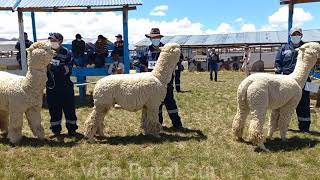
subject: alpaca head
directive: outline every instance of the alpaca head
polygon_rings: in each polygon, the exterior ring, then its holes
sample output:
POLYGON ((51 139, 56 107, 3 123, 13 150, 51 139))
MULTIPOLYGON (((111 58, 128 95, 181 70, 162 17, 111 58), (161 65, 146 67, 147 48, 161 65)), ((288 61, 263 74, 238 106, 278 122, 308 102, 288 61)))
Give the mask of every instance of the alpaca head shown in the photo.
POLYGON ((30 69, 34 69, 43 71, 46 70, 47 66, 50 62, 54 56, 55 53, 48 42, 37 42, 33 44, 27 49, 28 55, 28 66, 30 69))
POLYGON ((176 43, 169 43, 162 47, 161 48, 161 52, 156 64, 155 68, 153 71, 154 75, 156 76, 164 82, 168 84, 170 80, 173 72, 174 71, 179 60, 180 54, 181 53, 180 49, 180 45, 176 43))
POLYGON ((298 60, 302 60, 310 69, 316 64, 320 63, 320 44, 315 42, 310 42, 305 44, 299 48, 298 49, 299 54, 298 56, 298 60))

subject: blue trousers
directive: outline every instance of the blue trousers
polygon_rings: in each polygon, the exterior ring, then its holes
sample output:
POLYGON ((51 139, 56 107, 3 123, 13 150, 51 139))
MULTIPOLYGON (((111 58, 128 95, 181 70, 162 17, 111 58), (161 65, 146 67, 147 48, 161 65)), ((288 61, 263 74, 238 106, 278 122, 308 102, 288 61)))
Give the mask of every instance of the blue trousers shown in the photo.
POLYGON ((211 82, 213 79, 213 70, 215 74, 215 76, 214 80, 217 81, 218 75, 218 64, 216 63, 209 62, 209 64, 210 78, 211 82))
POLYGON ((177 92, 181 92, 180 84, 181 70, 175 70, 175 87, 177 92))
POLYGON ((300 101, 296 109, 296 113, 298 117, 298 124, 300 131, 309 131, 310 126, 311 122, 310 107, 310 92, 308 91, 303 90, 302 92, 302 96, 300 101))
POLYGON ((164 104, 166 108, 169 116, 172 122, 173 127, 179 128, 177 127, 182 127, 181 119, 178 113, 178 110, 175 99, 174 100, 174 95, 173 90, 174 90, 172 82, 173 82, 173 78, 170 83, 167 86, 167 93, 163 103, 160 105, 159 110, 159 121, 162 125, 163 121, 162 109, 164 104))
POLYGON ((47 101, 51 118, 50 121, 50 129, 51 129, 53 133, 60 133, 62 129, 61 125, 62 117, 62 113, 64 113, 66 121, 66 127, 70 133, 71 132, 76 131, 77 127, 78 129, 77 123, 77 119, 75 111, 74 94, 73 86, 69 85, 66 87, 56 87, 53 89, 48 89, 48 87, 46 91, 47 97, 47 101))

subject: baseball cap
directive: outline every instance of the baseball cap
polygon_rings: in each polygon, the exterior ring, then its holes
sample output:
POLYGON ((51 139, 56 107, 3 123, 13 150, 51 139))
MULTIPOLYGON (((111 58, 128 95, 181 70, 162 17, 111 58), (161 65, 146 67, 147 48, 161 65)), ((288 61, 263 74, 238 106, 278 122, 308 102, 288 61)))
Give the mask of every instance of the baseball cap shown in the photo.
POLYGON ((302 29, 297 27, 293 27, 292 29, 291 27, 290 34, 291 36, 294 32, 298 32, 302 34, 302 29))

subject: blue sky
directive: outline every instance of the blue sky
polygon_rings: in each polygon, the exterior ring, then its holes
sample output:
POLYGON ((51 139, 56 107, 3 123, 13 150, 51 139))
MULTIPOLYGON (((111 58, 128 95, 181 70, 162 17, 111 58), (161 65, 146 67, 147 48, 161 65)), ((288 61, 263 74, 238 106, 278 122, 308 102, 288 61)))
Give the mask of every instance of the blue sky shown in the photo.
MULTIPOLYGON (((143 5, 138 7, 136 11, 130 11, 129 16, 129 39, 130 43, 134 43, 143 39, 145 34, 150 32, 150 28, 159 27, 163 35, 189 35, 214 34, 240 32, 287 30, 288 11, 287 6, 280 6, 279 0, 200 0, 196 1, 192 0, 143 0, 143 5)), ((49 32, 59 32, 63 34, 66 39, 73 39, 76 33, 80 33, 83 37, 95 39, 100 34, 108 37, 111 41, 115 40, 115 35, 122 32, 122 14, 119 12, 108 12, 106 13, 36 13, 36 17, 37 33, 39 38, 46 38, 49 32)), ((320 29, 320 3, 309 3, 307 4, 298 4, 295 9, 294 26, 299 26, 305 29, 320 29)), ((10 38, 18 36, 17 14, 12 12, 0 12, 1 21, 0 26, 0 37, 10 38)), ((25 31, 31 33, 31 24, 29 14, 25 12, 25 31)))

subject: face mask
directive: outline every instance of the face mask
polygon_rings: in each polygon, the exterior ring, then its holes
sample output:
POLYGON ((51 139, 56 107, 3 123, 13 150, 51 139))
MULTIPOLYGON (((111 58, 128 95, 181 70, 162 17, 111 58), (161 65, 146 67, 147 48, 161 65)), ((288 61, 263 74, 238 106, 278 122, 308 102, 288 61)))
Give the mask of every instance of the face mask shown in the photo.
POLYGON ((52 49, 58 49, 60 46, 59 42, 51 42, 51 45, 52 49))
POLYGON ((77 41, 81 41, 81 39, 77 39, 77 41))
POLYGON ((291 40, 293 44, 299 44, 301 42, 302 36, 291 36, 291 40))
POLYGON ((153 39, 151 40, 153 45, 155 46, 159 46, 160 42, 160 39, 153 39))

